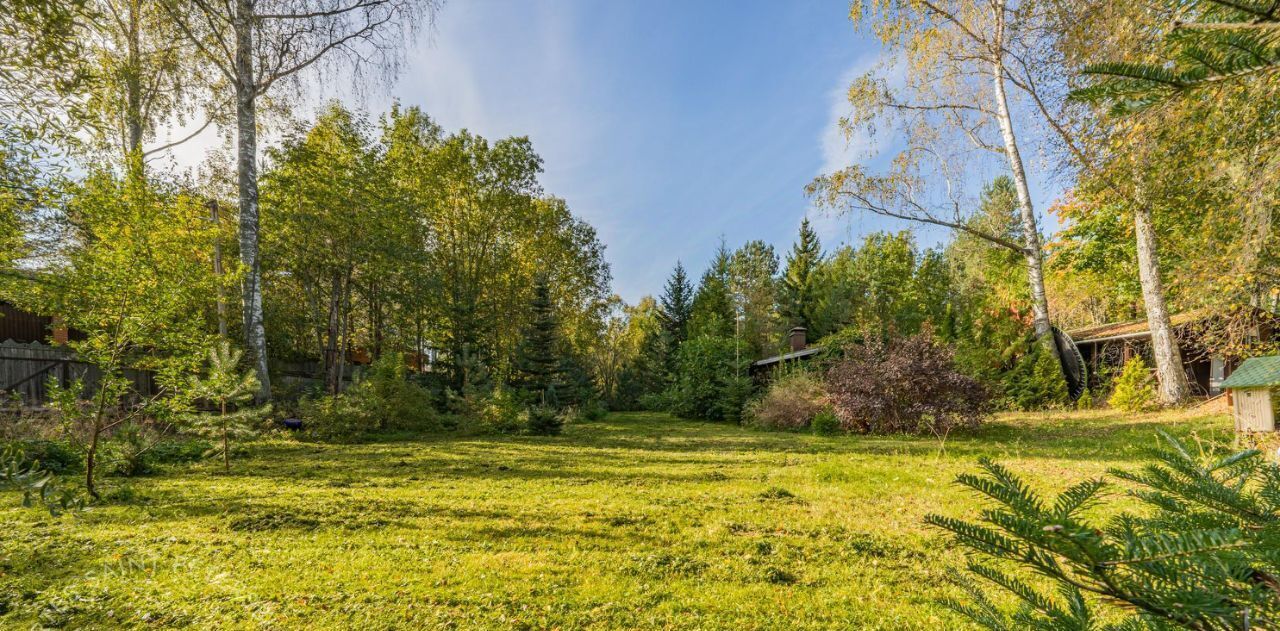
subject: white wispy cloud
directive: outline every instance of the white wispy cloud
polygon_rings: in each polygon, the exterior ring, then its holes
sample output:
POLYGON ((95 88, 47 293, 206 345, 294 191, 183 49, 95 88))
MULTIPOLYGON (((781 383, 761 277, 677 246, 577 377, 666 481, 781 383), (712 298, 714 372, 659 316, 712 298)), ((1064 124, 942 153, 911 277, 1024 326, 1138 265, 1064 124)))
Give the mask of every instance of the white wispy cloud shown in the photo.
MULTIPOLYGON (((855 129, 851 135, 841 129, 840 120, 851 113, 851 106, 848 99, 848 90, 854 80, 870 72, 884 73, 883 58, 878 55, 861 57, 843 72, 828 94, 829 110, 828 121, 819 139, 819 146, 822 157, 822 165, 816 176, 835 172, 857 164, 870 162, 882 155, 892 142, 892 134, 872 135, 864 129, 855 129)), ((829 246, 849 241, 856 235, 865 232, 862 217, 841 215, 811 206, 806 212, 806 216, 821 239, 829 246)))

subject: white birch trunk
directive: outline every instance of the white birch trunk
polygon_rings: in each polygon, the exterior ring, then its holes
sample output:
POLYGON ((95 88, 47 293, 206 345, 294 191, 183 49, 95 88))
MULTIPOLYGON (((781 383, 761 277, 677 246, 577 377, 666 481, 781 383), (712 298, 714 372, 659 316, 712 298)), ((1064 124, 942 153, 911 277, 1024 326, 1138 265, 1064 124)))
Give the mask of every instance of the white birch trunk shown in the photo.
POLYGON ((1033 313, 1033 325, 1037 337, 1048 342, 1047 346, 1056 354, 1056 346, 1052 344, 1051 325, 1043 276, 1042 246, 1024 167, 1020 154, 1009 108, 1006 90, 1003 65, 1004 3, 999 1, 996 5, 996 38, 992 53, 992 70, 998 121, 1001 131, 1006 154, 1015 184, 1018 197, 1024 249, 1033 313))
POLYGON ((236 13, 233 25, 236 37, 234 68, 236 78, 237 158, 240 216, 239 220, 241 261, 244 267, 243 296, 243 316, 245 343, 254 364, 260 384, 257 400, 261 402, 270 400, 271 395, 263 311, 260 262, 258 254, 259 236, 259 216, 256 159, 256 85, 253 66, 253 0, 236 0, 236 13))
POLYGON ((1170 318, 1166 307, 1162 281, 1160 275, 1156 241, 1150 210, 1140 194, 1138 202, 1135 206, 1134 219, 1139 273, 1158 380, 1160 402, 1165 405, 1175 405, 1184 401, 1189 395, 1189 385, 1183 365, 1179 345, 1173 334, 1170 318))

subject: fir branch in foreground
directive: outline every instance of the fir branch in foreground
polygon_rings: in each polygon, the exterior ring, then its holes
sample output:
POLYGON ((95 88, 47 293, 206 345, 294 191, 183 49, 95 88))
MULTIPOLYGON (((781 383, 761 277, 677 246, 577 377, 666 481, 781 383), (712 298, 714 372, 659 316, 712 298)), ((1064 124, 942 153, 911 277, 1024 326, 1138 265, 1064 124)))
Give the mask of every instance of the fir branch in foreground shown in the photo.
POLYGON ((1152 461, 1137 472, 1115 471, 1112 475, 1133 485, 1128 494, 1149 508, 1140 514, 1122 513, 1100 526, 1082 514, 1104 500, 1105 482, 1087 479, 1047 501, 1016 475, 996 463, 982 461, 983 475, 959 475, 957 483, 991 499, 996 506, 983 510, 977 523, 929 514, 925 522, 946 531, 975 557, 967 566, 969 576, 955 575, 952 580, 967 594, 967 601, 946 600, 941 604, 987 629, 1257 629, 1274 628, 1280 617, 1280 504, 1280 469, 1255 450, 1195 457, 1181 442, 1162 432, 1166 445, 1152 454, 1152 461), (980 581, 1017 598, 1015 609, 1001 608, 977 585, 980 581), (1118 620, 1104 626, 1098 618, 1118 620), (1109 610, 1099 617, 1093 610, 1098 608, 1109 610), (1039 586, 1057 586, 1053 592, 1039 586))

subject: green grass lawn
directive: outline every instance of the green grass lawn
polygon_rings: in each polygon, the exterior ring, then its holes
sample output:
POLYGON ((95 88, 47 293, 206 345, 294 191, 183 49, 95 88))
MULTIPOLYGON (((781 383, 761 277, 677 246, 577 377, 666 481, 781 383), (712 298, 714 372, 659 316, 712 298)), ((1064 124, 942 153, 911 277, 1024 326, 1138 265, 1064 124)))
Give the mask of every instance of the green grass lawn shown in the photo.
POLYGON ((945 570, 963 558, 940 533, 921 524, 926 512, 972 517, 982 502, 950 482, 984 454, 1006 463, 1043 490, 1055 490, 1111 467, 1132 465, 1160 428, 1222 440, 1231 426, 1227 417, 1188 413, 1125 417, 1098 413, 1003 416, 977 432, 951 437, 943 454, 931 437, 830 437, 762 432, 637 412, 570 427, 559 437, 436 438, 346 446, 278 441, 259 443, 226 475, 213 463, 179 467, 145 479, 110 479, 112 502, 84 514, 56 519, 37 509, 22 508, 13 493, 0 496, 0 625, 25 628, 37 624, 75 628, 492 628, 905 629, 958 627, 961 623, 933 602, 946 592, 945 570))

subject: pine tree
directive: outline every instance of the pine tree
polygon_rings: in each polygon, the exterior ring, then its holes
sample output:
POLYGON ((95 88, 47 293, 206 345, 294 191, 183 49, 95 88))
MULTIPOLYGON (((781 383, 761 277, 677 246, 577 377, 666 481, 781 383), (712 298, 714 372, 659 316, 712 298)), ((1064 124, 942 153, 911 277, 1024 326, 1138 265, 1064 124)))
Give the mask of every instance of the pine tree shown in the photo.
POLYGON ((944 601, 945 605, 988 629, 1229 629, 1275 629, 1280 621, 1280 467, 1255 449, 1231 454, 1193 452, 1169 435, 1162 433, 1166 446, 1155 453, 1156 461, 1135 472, 1113 470, 1110 474, 1136 487, 1132 495, 1151 509, 1141 514, 1120 513, 1104 525, 1091 523, 1085 514, 1100 501, 1107 482, 1092 478, 1069 488, 1050 501, 1037 495, 1023 481, 999 464, 982 460, 985 475, 963 474, 956 481, 994 501, 997 506, 983 510, 980 524, 930 514, 925 522, 950 532, 957 543, 977 553, 968 564, 969 573, 1014 595, 1021 605, 1012 612, 998 606, 967 576, 954 577, 965 590, 969 601, 944 601), (1057 586, 1056 594, 1046 593, 1029 576, 1040 576, 1057 586), (1093 606, 1116 606, 1115 616, 1098 616, 1093 606), (1099 618, 1122 618, 1105 626, 1099 618))
POLYGON ((549 280, 544 276, 540 276, 535 280, 531 305, 532 319, 520 347, 517 366, 518 374, 518 387, 538 402, 546 402, 547 393, 558 385, 563 364, 559 351, 559 325, 551 295, 549 280))
POLYGON ((821 245, 818 237, 806 217, 800 225, 799 239, 793 246, 786 259, 786 266, 781 280, 780 313, 787 327, 804 327, 813 331, 815 322, 815 312, 819 298, 818 283, 818 272, 822 258, 821 245))
POLYGON ((681 262, 677 261, 676 265, 665 286, 661 299, 661 313, 664 328, 676 346, 687 338, 687 329, 693 308, 693 289, 681 262))
POLYGON ((693 337, 698 335, 709 336, 728 337, 733 335, 735 313, 729 284, 731 255, 726 245, 722 242, 719 247, 711 265, 703 275, 693 299, 688 329, 688 336, 693 337))
POLYGON ((193 393, 196 398, 217 406, 217 413, 198 413, 187 416, 188 429, 196 434, 220 444, 205 455, 221 455, 225 469, 229 471, 231 443, 253 437, 256 433, 252 427, 253 423, 270 413, 271 404, 255 407, 240 407, 253 401, 260 386, 254 369, 241 373, 239 369, 242 352, 231 348, 230 343, 224 340, 220 345, 209 352, 209 363, 207 375, 193 384, 193 393))

